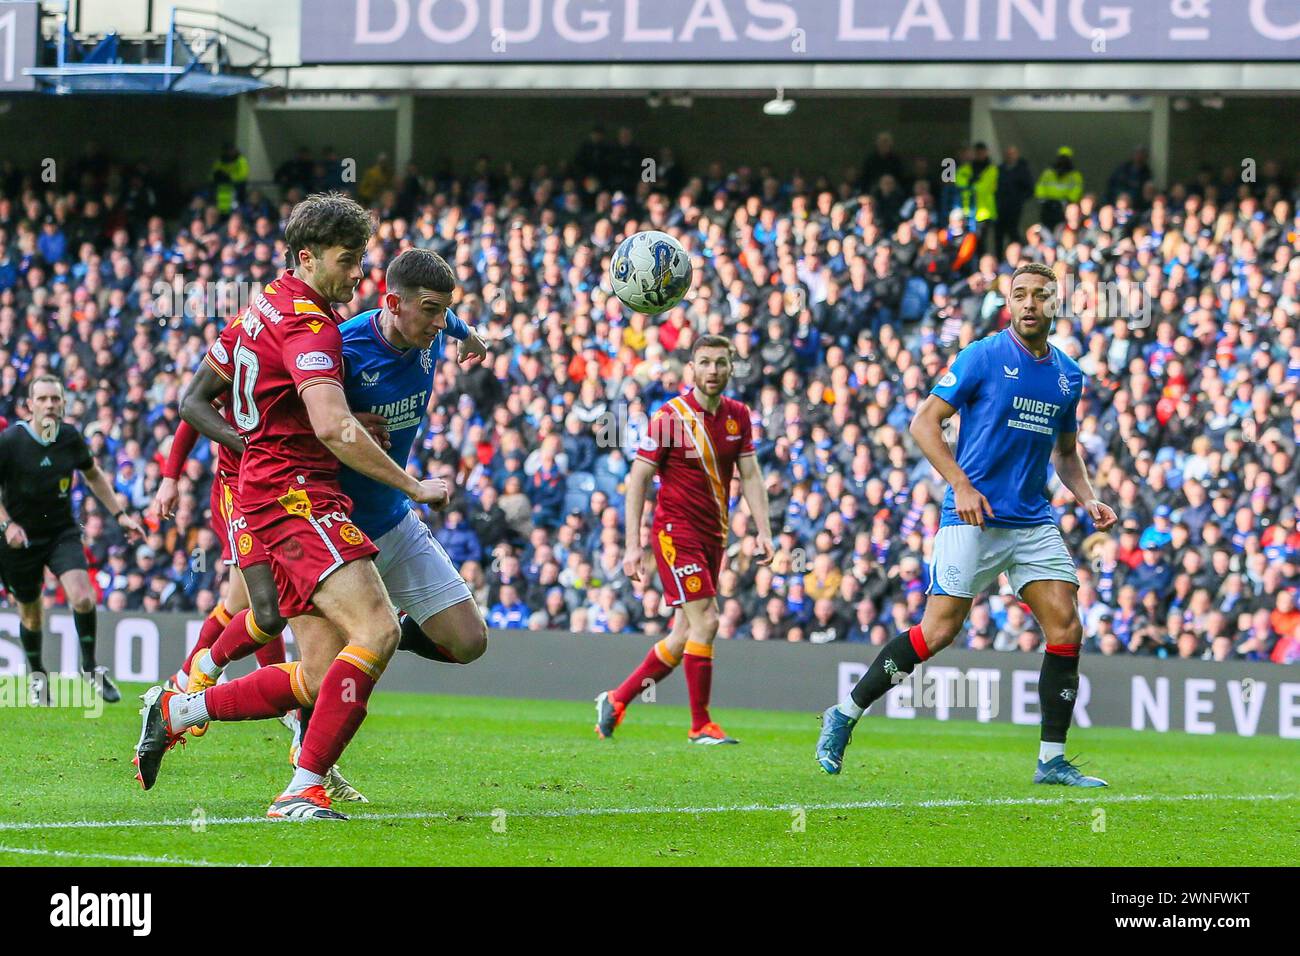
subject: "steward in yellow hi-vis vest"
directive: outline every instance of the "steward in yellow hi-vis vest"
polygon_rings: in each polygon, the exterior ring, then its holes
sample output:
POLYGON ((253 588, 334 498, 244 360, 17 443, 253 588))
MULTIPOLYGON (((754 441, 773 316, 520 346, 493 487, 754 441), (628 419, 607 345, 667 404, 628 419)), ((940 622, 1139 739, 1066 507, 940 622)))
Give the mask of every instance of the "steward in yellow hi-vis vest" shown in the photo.
POLYGON ((995 222, 998 217, 997 199, 998 167, 990 162, 988 147, 983 142, 974 144, 974 156, 971 161, 959 167, 955 175, 955 183, 960 193, 963 213, 969 222, 973 212, 975 223, 995 222))
POLYGON ((1054 164, 1043 172, 1039 178, 1035 190, 1035 197, 1040 201, 1040 221, 1050 232, 1063 221, 1065 204, 1078 202, 1083 193, 1083 177, 1073 164, 1071 147, 1061 146, 1054 164))

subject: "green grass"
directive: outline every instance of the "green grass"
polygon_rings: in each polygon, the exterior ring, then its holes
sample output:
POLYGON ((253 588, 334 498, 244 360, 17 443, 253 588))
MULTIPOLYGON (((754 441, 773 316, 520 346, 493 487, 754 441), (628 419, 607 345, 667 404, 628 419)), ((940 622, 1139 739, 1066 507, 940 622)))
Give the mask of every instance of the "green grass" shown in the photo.
POLYGON ((872 719, 858 729, 841 777, 826 777, 811 758, 818 725, 815 715, 727 709, 714 716, 744 742, 738 747, 696 748, 685 743, 685 709, 637 703, 613 742, 594 738, 591 704, 380 693, 342 768, 370 798, 347 823, 297 824, 262 820, 267 804, 288 779, 287 732, 276 722, 215 725, 208 735, 168 754, 154 791, 141 792, 129 759, 138 733, 135 686, 99 719, 84 719, 77 710, 11 708, 0 713, 0 865, 148 864, 173 859, 213 864, 482 865, 596 864, 605 865, 1275 865, 1292 863, 1300 831, 1300 769, 1295 742, 1092 729, 1074 733, 1069 752, 1084 751, 1089 769, 1112 781, 1108 791, 1078 791, 1030 784, 1038 738, 1034 727, 872 719), (74 821, 136 821, 134 826, 24 827, 74 821))

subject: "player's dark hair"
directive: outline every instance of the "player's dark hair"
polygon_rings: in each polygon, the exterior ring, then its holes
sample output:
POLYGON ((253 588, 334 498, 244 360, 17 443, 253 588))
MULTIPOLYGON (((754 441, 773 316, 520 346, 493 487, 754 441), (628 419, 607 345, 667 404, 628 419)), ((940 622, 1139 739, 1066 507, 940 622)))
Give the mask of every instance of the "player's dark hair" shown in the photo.
POLYGON ((1012 284, 1017 277, 1023 274, 1031 274, 1041 276, 1052 282, 1057 282, 1057 276, 1051 267, 1043 263, 1035 262, 1026 262, 1019 266, 1012 274, 1012 284))
POLYGON ((734 351, 731 340, 724 336, 711 334, 707 334, 696 339, 692 346, 691 355, 693 360, 700 349, 705 348, 723 348, 727 350, 729 358, 734 351))
POLYGON ((442 293, 452 293, 456 285, 455 276, 450 266, 443 257, 428 249, 412 248, 404 251, 393 259, 386 270, 386 290, 405 296, 421 289, 442 293))
POLYGON ((327 248, 338 246, 353 249, 365 246, 373 233, 373 223, 368 212, 352 198, 340 192, 312 194, 294 206, 285 229, 285 240, 288 247, 289 267, 296 269, 300 252, 305 248, 319 258, 327 248))

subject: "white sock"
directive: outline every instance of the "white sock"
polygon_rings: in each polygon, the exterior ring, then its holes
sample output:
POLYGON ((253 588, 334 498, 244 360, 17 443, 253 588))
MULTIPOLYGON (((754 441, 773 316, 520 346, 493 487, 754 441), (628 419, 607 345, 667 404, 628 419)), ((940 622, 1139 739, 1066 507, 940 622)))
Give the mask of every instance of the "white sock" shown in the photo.
POLYGON ((198 667, 200 671, 208 677, 215 680, 220 677, 223 671, 223 667, 216 665, 213 661, 212 656, 209 650, 205 649, 194 663, 194 666, 198 667))
POLYGON ((188 673, 182 668, 177 671, 173 678, 174 681, 178 687, 183 688, 187 686, 188 682, 188 673))
POLYGON ((1065 752, 1065 743, 1040 742, 1039 761, 1045 763, 1058 756, 1063 756, 1065 752))
POLYGON ((176 694, 169 699, 168 708, 170 730, 175 734, 191 727, 204 723, 210 720, 203 692, 191 694, 176 694))
POLYGON ((864 708, 856 704, 851 695, 847 695, 838 705, 839 711, 847 717, 854 720, 860 719, 864 712, 864 708))
POLYGON ((324 781, 324 776, 309 771, 301 767, 297 767, 289 785, 285 790, 285 794, 296 794, 311 786, 322 785, 324 781))

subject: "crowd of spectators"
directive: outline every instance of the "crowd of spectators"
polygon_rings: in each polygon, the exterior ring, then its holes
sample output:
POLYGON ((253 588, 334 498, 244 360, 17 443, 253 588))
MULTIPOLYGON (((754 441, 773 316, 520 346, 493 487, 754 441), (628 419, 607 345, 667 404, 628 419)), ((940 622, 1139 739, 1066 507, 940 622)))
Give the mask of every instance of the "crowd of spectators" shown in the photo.
MULTIPOLYGON (((1003 215, 990 218, 989 150, 969 148, 956 184, 939 181, 940 157, 899 157, 885 134, 852 177, 709 164, 692 170, 637 145, 631 131, 595 131, 570 160, 529 171, 483 157, 462 173, 393 170, 386 157, 357 178, 337 175, 338 154, 301 151, 278 171, 276 190, 217 176, 174 215, 156 207, 146 170, 87 164, 69 188, 44 185, 37 170, 0 169, 0 416, 24 417, 24 382, 49 369, 68 383, 68 411, 131 509, 147 511, 177 421, 177 397, 219 329, 285 262, 282 228, 294 201, 313 187, 354 189, 377 216, 366 276, 344 315, 377 306, 387 261, 409 245, 439 251, 456 269, 455 312, 501 346, 486 365, 465 371, 445 357, 409 467, 455 480, 452 507, 428 519, 495 627, 659 634, 668 624, 658 582, 634 586, 622 571, 622 483, 647 416, 690 385, 689 346, 703 332, 729 336, 736 345, 731 394, 752 406, 780 553, 770 568, 756 564, 754 530, 733 486, 733 534, 719 585, 722 639, 881 643, 920 620, 943 485, 907 435, 912 413, 961 347, 1006 325, 1010 272, 1025 259, 1053 265, 1066 292, 1052 342, 1077 360, 1087 375, 1078 437, 1100 492, 1121 517, 1117 531, 1101 535, 1058 483, 1047 489, 1078 567, 1088 653, 1300 661, 1297 444, 1300 439, 1300 228, 1294 172, 1263 162, 1255 182, 1242 182, 1236 160, 1183 181, 1157 186, 1139 153, 1098 191, 1032 196, 1033 175, 1013 148, 1001 156, 1003 215), (691 253, 696 285, 682 306, 654 319, 632 313, 609 293, 603 266, 624 234, 647 226, 675 234, 691 253), (631 173, 642 155, 656 159, 653 181, 631 173)), ((185 472, 176 520, 160 524, 150 513, 148 541, 129 547, 83 488, 74 495, 101 604, 112 610, 208 611, 227 576, 207 513, 211 452, 203 442, 185 472)), ((1039 652, 1043 636, 1003 583, 973 608, 961 646, 1039 652)))

